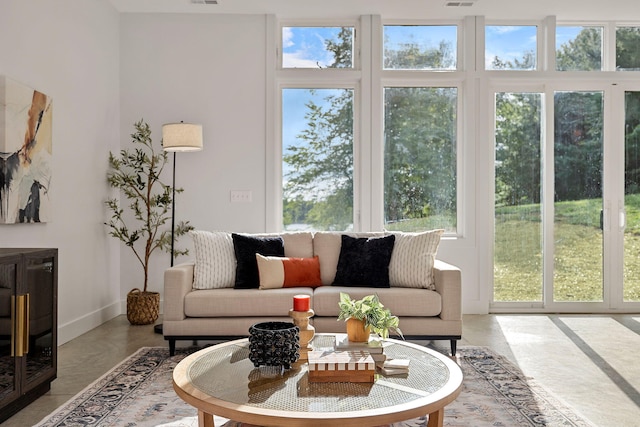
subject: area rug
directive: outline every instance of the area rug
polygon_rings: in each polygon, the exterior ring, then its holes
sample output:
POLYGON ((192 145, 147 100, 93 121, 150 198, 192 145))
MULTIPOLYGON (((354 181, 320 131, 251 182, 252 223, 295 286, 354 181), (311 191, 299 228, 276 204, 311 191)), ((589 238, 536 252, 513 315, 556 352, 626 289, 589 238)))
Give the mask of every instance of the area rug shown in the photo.
MULTIPOLYGON (((128 427, 197 427, 197 411, 179 398, 172 388, 172 371, 176 364, 189 353, 198 349, 178 349, 176 356, 169 357, 168 349, 163 347, 141 349, 114 368, 40 422, 37 427, 119 426, 128 427)), ((445 408, 444 425, 454 427, 575 426, 594 427, 529 378, 525 377, 520 370, 506 359, 483 347, 460 347, 456 358, 464 373, 463 390, 457 399, 445 408)), ((393 427, 422 427, 427 425, 427 416, 394 424, 393 427)), ((243 425, 217 416, 214 420, 216 427, 239 427, 243 425)))

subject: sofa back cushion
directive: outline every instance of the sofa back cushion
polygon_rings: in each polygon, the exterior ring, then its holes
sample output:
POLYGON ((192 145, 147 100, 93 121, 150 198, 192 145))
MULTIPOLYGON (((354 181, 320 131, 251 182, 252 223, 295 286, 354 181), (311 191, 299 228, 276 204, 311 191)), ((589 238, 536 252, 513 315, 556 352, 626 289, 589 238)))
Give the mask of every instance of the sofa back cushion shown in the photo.
POLYGON ((254 236, 261 237, 281 237, 284 243, 284 252, 286 257, 309 258, 314 257, 313 248, 313 234, 310 232, 286 232, 282 233, 264 233, 254 234, 254 236))
POLYGON ((207 231, 193 230, 188 233, 193 239, 195 254, 194 277, 193 288, 200 289, 233 288, 235 284, 236 274, 236 261, 233 241, 230 233, 226 232, 213 232, 207 231))

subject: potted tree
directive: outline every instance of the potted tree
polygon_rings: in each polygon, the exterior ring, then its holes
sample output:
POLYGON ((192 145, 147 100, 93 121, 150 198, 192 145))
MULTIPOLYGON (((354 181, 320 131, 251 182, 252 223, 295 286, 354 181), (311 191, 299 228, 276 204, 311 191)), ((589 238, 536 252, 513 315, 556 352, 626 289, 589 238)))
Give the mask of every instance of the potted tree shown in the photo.
MULTIPOLYGON (((128 207, 133 216, 126 216, 118 198, 109 199, 105 202, 112 214, 111 219, 104 224, 108 226, 110 235, 120 240, 132 250, 143 269, 144 277, 142 289, 134 288, 127 294, 127 318, 131 324, 152 324, 157 320, 159 313, 159 292, 148 292, 148 279, 150 258, 155 249, 171 252, 171 230, 161 230, 172 216, 172 186, 164 184, 160 179, 160 175, 168 161, 167 152, 156 153, 151 136, 151 131, 148 124, 141 120, 134 124, 135 132, 131 135, 132 142, 138 146, 133 149, 122 149, 118 155, 109 152, 109 170, 106 178, 111 187, 120 190, 129 202, 128 207)), ((187 222, 182 221, 175 226, 174 234, 177 238, 194 228, 187 222)), ((188 250, 173 249, 174 256, 188 254, 188 250)), ((175 193, 183 192, 182 188, 176 188, 175 193)))
POLYGON ((359 300, 354 300, 346 293, 341 292, 339 303, 340 312, 337 320, 347 321, 347 333, 349 341, 356 342, 367 342, 371 331, 377 334, 383 338, 388 338, 390 330, 393 333, 403 337, 402 333, 399 327, 399 318, 391 314, 390 310, 381 303, 377 294, 372 295, 368 295, 359 300))

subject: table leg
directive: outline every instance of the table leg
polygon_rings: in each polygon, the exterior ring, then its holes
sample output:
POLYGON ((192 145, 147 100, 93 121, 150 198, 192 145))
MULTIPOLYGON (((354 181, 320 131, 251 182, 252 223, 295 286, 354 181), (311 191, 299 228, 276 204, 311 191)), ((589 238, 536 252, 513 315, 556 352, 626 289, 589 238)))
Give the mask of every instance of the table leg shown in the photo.
POLYGON ((444 414, 444 408, 442 408, 437 411, 430 414, 429 414, 427 427, 441 427, 443 426, 444 414))
POLYGON ((198 410, 198 426, 201 427, 214 427, 213 415, 205 412, 201 410, 198 410))

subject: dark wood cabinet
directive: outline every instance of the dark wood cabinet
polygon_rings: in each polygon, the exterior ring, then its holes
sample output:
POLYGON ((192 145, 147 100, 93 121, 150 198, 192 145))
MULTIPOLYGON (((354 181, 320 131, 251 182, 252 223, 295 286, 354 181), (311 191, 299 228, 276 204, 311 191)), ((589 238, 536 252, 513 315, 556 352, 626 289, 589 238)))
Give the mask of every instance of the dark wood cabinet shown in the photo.
POLYGON ((57 374, 57 285, 58 253, 57 249, 26 249, 0 248, 0 423, 48 391, 57 374))

